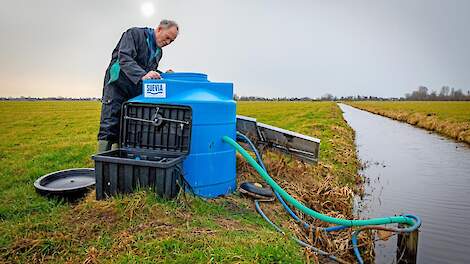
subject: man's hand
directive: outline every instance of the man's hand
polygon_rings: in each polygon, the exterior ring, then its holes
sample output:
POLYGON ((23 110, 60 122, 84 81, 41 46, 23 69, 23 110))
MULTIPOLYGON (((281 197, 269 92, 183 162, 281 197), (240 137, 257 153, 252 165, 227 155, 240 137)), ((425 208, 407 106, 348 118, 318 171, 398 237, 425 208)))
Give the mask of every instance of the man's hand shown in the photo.
POLYGON ((142 77, 142 80, 153 79, 161 79, 161 77, 159 73, 155 71, 150 71, 142 77))

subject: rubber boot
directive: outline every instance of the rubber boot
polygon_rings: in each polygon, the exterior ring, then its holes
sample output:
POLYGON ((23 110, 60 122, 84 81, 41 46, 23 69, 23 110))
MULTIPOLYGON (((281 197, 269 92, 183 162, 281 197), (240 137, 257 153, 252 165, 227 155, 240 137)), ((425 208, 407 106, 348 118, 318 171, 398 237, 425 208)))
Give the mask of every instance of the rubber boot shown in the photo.
POLYGON ((118 149, 118 143, 106 140, 98 140, 97 149, 97 153, 105 152, 106 151, 110 150, 114 150, 118 149))

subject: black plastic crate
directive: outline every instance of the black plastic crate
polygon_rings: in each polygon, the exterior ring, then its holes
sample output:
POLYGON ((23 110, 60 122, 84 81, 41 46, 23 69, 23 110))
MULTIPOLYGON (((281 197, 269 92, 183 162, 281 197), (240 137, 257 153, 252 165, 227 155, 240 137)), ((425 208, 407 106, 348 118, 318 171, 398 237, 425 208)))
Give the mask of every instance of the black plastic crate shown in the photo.
POLYGON ((151 188, 160 196, 167 198, 172 198, 176 196, 183 181, 182 162, 189 151, 191 132, 191 108, 184 106, 148 104, 138 103, 124 103, 122 112, 120 140, 120 149, 96 154, 92 157, 95 162, 96 192, 96 199, 102 199, 119 194, 131 193, 138 188, 151 188))
POLYGON ((99 200, 118 194, 123 194, 130 193, 137 189, 148 188, 153 190, 160 196, 166 198, 172 198, 176 196, 182 183, 182 163, 185 157, 183 156, 164 156, 150 153, 121 149, 101 153, 93 156, 95 163, 96 191, 96 198, 99 200))

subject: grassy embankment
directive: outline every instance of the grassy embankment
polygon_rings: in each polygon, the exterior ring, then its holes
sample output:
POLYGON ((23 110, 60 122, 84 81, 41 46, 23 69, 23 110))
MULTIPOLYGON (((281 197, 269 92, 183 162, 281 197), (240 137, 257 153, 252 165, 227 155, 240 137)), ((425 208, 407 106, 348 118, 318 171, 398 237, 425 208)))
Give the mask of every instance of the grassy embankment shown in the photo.
MULTIPOLYGON (((36 178, 47 173, 62 169, 93 166, 90 156, 94 153, 99 119, 100 104, 96 102, 0 102, 0 202, 0 262, 19 262, 23 263, 54 262, 92 263, 99 262, 171 262, 175 263, 252 262, 268 263, 279 262, 297 263, 314 256, 309 252, 305 252, 288 238, 278 234, 255 213, 251 200, 240 197, 237 193, 224 198, 206 201, 191 197, 168 201, 157 199, 150 190, 102 201, 94 201, 94 191, 79 203, 71 204, 42 197, 35 193, 33 183, 36 178)), ((337 106, 332 103, 249 103, 243 102, 238 105, 238 113, 255 117, 264 122, 321 138, 321 162, 315 166, 309 166, 281 155, 267 154, 267 163, 271 173, 282 186, 307 205, 335 216, 351 216, 351 194, 357 180, 357 164, 353 142, 353 131, 346 125, 337 106)), ((347 248, 348 233, 337 234, 338 240, 329 239, 315 244, 331 251, 338 250, 337 255, 352 260, 351 253, 347 248)), ((278 204, 263 206, 270 211, 269 215, 291 233, 302 235, 302 231, 287 217, 278 204)), ((238 159, 239 179, 259 179, 242 160, 238 159)))
POLYGON ((451 138, 470 144, 470 102, 433 102, 424 101, 402 102, 386 102, 365 101, 361 102, 344 102, 350 105, 367 111, 401 121, 429 130, 434 131, 451 138))

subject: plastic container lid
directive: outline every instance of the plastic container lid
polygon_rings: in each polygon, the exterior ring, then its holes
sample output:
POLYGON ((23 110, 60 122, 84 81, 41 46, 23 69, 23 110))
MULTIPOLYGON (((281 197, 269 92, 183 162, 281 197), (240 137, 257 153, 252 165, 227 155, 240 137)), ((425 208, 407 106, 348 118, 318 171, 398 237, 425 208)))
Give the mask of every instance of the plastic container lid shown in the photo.
POLYGON ((202 73, 182 72, 179 72, 175 73, 164 73, 161 75, 163 79, 172 80, 184 81, 199 82, 208 82, 208 77, 207 75, 202 73))
POLYGON ((70 169, 53 172, 43 176, 37 179, 34 183, 35 188, 40 194, 45 195, 51 195, 67 197, 68 196, 79 196, 84 194, 90 189, 88 188, 95 184, 95 177, 93 168, 77 168, 75 169, 70 169))

